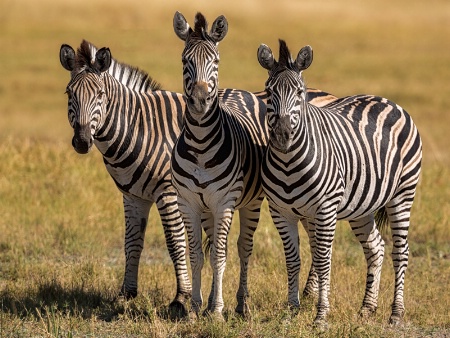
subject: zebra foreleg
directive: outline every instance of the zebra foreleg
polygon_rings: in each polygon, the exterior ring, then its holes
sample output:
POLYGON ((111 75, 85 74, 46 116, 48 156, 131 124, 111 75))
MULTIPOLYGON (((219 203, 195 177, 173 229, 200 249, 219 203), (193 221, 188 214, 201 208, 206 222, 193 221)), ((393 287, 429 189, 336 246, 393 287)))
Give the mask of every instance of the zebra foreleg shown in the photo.
POLYGON ((319 329, 323 329, 327 328, 327 316, 330 310, 329 300, 328 297, 330 285, 332 246, 335 234, 337 216, 335 211, 336 207, 331 204, 325 204, 318 211, 314 220, 315 226, 316 247, 313 258, 313 262, 314 268, 317 272, 319 280, 319 296, 317 306, 317 313, 313 324, 319 329))
POLYGON ((245 318, 250 315, 249 307, 247 301, 249 296, 248 285, 248 265, 249 259, 252 253, 253 245, 253 236, 258 224, 260 213, 260 207, 262 202, 262 198, 253 204, 239 210, 240 224, 240 232, 237 244, 238 246, 238 252, 240 260, 240 276, 239 287, 236 295, 237 301, 237 305, 234 311, 245 318))
POLYGON ((301 261, 299 249, 299 243, 298 222, 296 218, 288 219, 284 216, 270 204, 270 210, 273 221, 280 236, 283 243, 285 256, 288 280, 288 305, 294 312, 298 312, 300 306, 299 293, 299 274, 301 266, 301 261))
POLYGON ((124 280, 119 294, 127 299, 133 298, 137 296, 138 280, 138 273, 140 257, 143 249, 144 239, 151 202, 129 195, 123 195, 123 199, 125 220, 125 244, 124 246, 126 262, 124 280))
MULTIPOLYGON (((319 286, 318 285, 318 277, 316 272, 312 263, 311 265, 308 277, 303 293, 303 298, 309 298, 313 299, 317 298, 319 286)), ((305 219, 301 219, 301 222, 309 238, 309 242, 311 255, 311 260, 314 255, 316 245, 315 236, 315 227, 314 223, 310 220, 305 219)))
POLYGON ((204 263, 204 256, 202 248, 202 238, 201 215, 201 211, 198 212, 192 209, 184 198, 178 196, 178 204, 183 217, 184 224, 186 229, 189 245, 189 255, 192 273, 192 293, 191 308, 197 317, 203 304, 203 302, 201 291, 201 273, 204 263))
POLYGON ((186 254, 185 227, 178 206, 175 194, 167 194, 163 194, 156 202, 163 227, 168 251, 174 266, 177 283, 177 290, 175 298, 169 305, 169 312, 171 316, 177 318, 186 316, 188 313, 187 303, 191 297, 192 289, 187 269, 186 254))
POLYGON ((382 266, 384 255, 384 242, 376 226, 373 215, 371 215, 362 219, 349 221, 353 232, 362 246, 367 263, 367 270, 365 296, 359 313, 362 318, 367 318, 376 312, 381 275, 382 266))
POLYGON ((233 206, 225 207, 214 212, 214 238, 211 257, 211 266, 213 270, 214 288, 214 295, 211 304, 210 315, 219 320, 223 320, 222 312, 224 305, 222 292, 223 276, 226 265, 227 245, 228 236, 234 211, 234 200, 230 200, 233 206))

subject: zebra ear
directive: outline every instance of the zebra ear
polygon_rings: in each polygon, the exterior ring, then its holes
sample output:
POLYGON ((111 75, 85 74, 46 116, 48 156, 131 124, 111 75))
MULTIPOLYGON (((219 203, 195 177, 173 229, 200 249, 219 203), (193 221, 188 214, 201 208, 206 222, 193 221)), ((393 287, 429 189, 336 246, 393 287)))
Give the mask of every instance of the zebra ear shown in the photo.
POLYGON ((192 31, 184 16, 179 12, 177 11, 174 16, 173 21, 173 26, 175 33, 181 40, 186 41, 186 40, 188 36, 192 31))
POLYGON ((94 68, 101 72, 108 70, 111 64, 111 61, 112 57, 109 48, 104 47, 99 50, 96 53, 95 59, 94 68))
POLYGON ((302 71, 308 68, 311 64, 313 60, 313 52, 312 48, 308 45, 307 45, 300 50, 298 54, 295 62, 297 67, 298 67, 299 71, 302 71))
POLYGON ((261 44, 257 52, 257 57, 259 62, 262 67, 270 71, 273 67, 275 62, 273 54, 271 50, 267 45, 263 44, 261 44))
POLYGON ((74 49, 70 46, 66 44, 63 44, 60 49, 60 62, 61 64, 66 70, 71 71, 74 69, 75 63, 75 53, 74 49))
POLYGON ((228 24, 227 20, 225 16, 221 15, 214 21, 211 28, 210 35, 216 43, 220 42, 226 35, 228 30, 228 24))

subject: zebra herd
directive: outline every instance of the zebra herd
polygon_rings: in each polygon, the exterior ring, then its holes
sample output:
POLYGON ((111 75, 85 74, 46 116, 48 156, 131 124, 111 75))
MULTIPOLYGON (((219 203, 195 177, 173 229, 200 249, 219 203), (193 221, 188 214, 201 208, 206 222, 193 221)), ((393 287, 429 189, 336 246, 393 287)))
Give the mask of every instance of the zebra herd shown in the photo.
POLYGON ((299 277, 300 263, 298 221, 302 223, 309 237, 312 264, 304 293, 318 296, 316 326, 325 326, 327 321, 332 247, 337 220, 348 220, 355 235, 362 245, 367 262, 366 289, 360 313, 365 318, 376 311, 384 249, 384 242, 379 232, 375 213, 385 214, 389 220, 393 243, 392 256, 395 274, 395 289, 390 323, 395 325, 401 322, 405 310, 403 299, 405 273, 408 263, 408 233, 410 214, 421 167, 421 139, 411 117, 398 105, 384 98, 368 95, 339 98, 321 91, 306 88, 302 73, 312 63, 312 47, 305 46, 294 60, 284 41, 280 40, 279 61, 275 59, 269 47, 261 44, 257 54, 259 64, 269 72, 264 92, 255 93, 234 89, 219 89, 218 76, 219 55, 218 44, 227 35, 228 23, 224 16, 217 17, 209 30, 205 17, 197 12, 193 29, 178 11, 173 18, 174 32, 185 43, 182 54, 184 94, 165 91, 147 73, 113 59, 109 48, 98 48, 84 40, 76 51, 66 44, 60 47, 60 63, 71 75, 67 88, 69 121, 74 131, 72 143, 77 153, 87 153, 94 144, 102 154, 106 169, 123 195, 125 222, 125 271, 121 294, 126 298, 136 297, 138 287, 138 270, 150 208, 155 202, 161 218, 168 250, 174 266, 177 284, 176 296, 168 308, 179 316, 198 315, 203 306, 201 290, 201 272, 204 262, 202 231, 211 245, 210 256, 213 278, 205 313, 221 320, 223 311, 222 281, 226 263, 228 234, 234 212, 239 209, 240 231, 237 245, 240 261, 240 276, 236 312, 244 316, 248 314, 247 270, 262 201, 267 198, 271 215, 283 243, 288 277, 288 302, 290 307, 299 308, 299 277), (187 235, 192 273, 192 286, 187 269, 185 231, 187 235))

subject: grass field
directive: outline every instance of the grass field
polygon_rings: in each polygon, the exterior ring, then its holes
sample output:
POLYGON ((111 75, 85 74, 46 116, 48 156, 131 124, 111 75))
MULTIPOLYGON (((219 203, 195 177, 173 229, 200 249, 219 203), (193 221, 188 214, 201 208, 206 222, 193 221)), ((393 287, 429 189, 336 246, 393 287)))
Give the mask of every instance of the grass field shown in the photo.
MULTIPOLYGON (((2 0, 0 7, 0 337, 301 337, 450 337, 450 31, 450 4, 449 0, 363 2, 354 0, 330 1, 249 0, 245 1, 163 1, 75 0, 58 1, 2 0), (239 267, 236 245, 238 224, 233 226, 230 236, 229 257, 224 279, 225 324, 201 319, 196 322, 176 322, 167 319, 166 307, 175 293, 175 278, 157 213, 153 209, 140 267, 139 296, 130 302, 116 301, 124 270, 123 238, 124 230, 121 197, 107 173, 97 149, 85 156, 77 155, 71 147, 72 131, 67 120, 67 104, 64 92, 70 76, 59 64, 59 48, 63 42, 77 48, 83 38, 101 47, 108 46, 116 59, 146 70, 168 90, 182 91, 181 56, 183 44, 173 33, 172 18, 177 9, 192 23, 195 12, 200 11, 212 22, 221 13, 229 20, 229 34, 221 43, 220 86, 257 91, 263 88, 267 73, 257 63, 256 50, 264 42, 277 52, 278 37, 285 39, 294 54, 306 43, 314 48, 314 62, 304 75, 310 87, 320 88, 338 96, 367 93, 388 97, 406 109, 417 124, 423 140, 423 170, 412 215, 410 234, 410 263, 406 277, 405 303, 407 309, 404 326, 394 329, 387 326, 393 294, 393 275, 391 258, 387 254, 383 267, 378 311, 373 319, 361 323, 356 315, 363 297, 366 267, 363 253, 346 223, 338 224, 333 254, 330 329, 321 335, 310 327, 316 310, 313 303, 304 302, 299 316, 290 318, 286 308, 287 290, 285 265, 281 242, 265 206, 255 240, 249 275, 252 318, 245 322, 234 315, 239 267)), ((301 286, 305 282, 310 259, 305 233, 301 230, 302 259, 301 286)), ((204 286, 210 285, 211 272, 208 266, 204 271, 204 286)))

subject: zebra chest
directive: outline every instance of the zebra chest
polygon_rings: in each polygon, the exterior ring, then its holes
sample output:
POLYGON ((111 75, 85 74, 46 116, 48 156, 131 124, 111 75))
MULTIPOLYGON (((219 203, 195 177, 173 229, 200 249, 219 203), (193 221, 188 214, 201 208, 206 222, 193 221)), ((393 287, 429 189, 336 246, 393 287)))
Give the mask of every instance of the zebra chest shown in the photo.
POLYGON ((224 164, 220 164, 211 168, 206 168, 193 163, 185 163, 183 170, 184 175, 182 176, 174 172, 175 181, 179 195, 188 201, 197 201, 194 203, 210 209, 222 204, 225 201, 229 201, 230 198, 236 200, 240 198, 243 188, 243 174, 239 171, 229 171, 230 168, 224 164))

